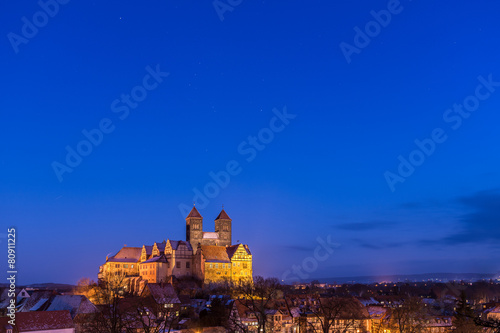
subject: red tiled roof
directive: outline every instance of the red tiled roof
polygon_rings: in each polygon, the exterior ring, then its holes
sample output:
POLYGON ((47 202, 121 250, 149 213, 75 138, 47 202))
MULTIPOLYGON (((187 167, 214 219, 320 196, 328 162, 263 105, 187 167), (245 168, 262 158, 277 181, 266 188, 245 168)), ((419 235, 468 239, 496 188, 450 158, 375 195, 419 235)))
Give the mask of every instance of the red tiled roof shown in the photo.
POLYGON ((128 259, 128 260, 132 259, 136 261, 136 262, 140 260, 142 248, 138 247, 128 247, 124 246, 120 251, 113 256, 108 259, 108 261, 114 261, 117 259, 128 259))
POLYGON ((223 208, 222 210, 217 217, 216 220, 223 219, 227 220, 231 220, 229 216, 227 214, 223 208))
POLYGON ((227 251, 225 246, 201 245, 201 250, 206 262, 230 262, 227 251))
POLYGON ((187 218, 194 217, 199 218, 203 217, 201 215, 195 207, 193 206, 192 210, 190 212, 187 217, 187 218))
MULTIPOLYGON (((44 311, 22 312, 17 312, 16 317, 15 326, 19 332, 24 332, 37 331, 50 330, 74 328, 74 326, 70 313, 67 309, 62 311, 44 311)), ((0 327, 3 327, 8 324, 9 317, 0 318, 0 327)))
POLYGON ((170 283, 165 284, 147 284, 147 289, 157 304, 168 304, 181 303, 173 287, 170 283))

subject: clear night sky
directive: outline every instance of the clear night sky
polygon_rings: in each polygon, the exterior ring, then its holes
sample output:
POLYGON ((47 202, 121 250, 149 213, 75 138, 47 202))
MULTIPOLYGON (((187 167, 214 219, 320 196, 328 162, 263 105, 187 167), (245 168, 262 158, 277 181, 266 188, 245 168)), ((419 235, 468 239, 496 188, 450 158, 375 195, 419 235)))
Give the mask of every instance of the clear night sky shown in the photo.
POLYGON ((0 212, 3 254, 8 226, 17 227, 19 283, 52 282, 74 283, 82 276, 94 277, 107 254, 117 252, 123 245, 140 246, 165 239, 185 239, 185 215, 179 207, 192 207, 193 199, 204 218, 205 230, 211 231, 222 204, 233 221, 233 238, 251 246, 256 274, 281 277, 285 271, 312 258, 320 236, 340 245, 309 273, 308 277, 445 272, 499 272, 500 232, 500 26, 498 1, 456 1, 402 0, 400 4, 383 1, 279 1, 221 0, 219 14, 211 1, 71 1, 59 5, 58 11, 44 23, 37 1, 6 2, 0 14, 1 98, 0 212), (87 155, 67 165, 67 148, 86 150, 84 130, 90 131, 101 126, 107 131, 87 155), (195 197, 194 188, 202 192, 212 180, 210 174, 226 170, 229 164, 233 172, 227 185, 208 186, 210 197, 205 201, 195 197), (369 41, 356 35, 355 26, 363 32, 376 12, 390 8, 393 12, 382 27, 370 23, 369 41), (413 171, 402 165, 399 175, 400 155, 419 164, 413 171), (22 26, 34 16, 40 26, 36 33, 22 26), (427 154, 416 152, 416 140, 426 143, 427 154), (286 109, 289 119, 274 118, 286 109), (127 97, 132 91, 140 102, 127 97))

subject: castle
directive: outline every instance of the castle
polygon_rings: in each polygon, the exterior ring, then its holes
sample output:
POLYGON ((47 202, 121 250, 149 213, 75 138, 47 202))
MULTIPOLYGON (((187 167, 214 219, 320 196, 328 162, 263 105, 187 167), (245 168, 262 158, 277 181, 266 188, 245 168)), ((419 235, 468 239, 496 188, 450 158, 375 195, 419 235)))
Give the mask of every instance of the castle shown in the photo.
POLYGON ((186 218, 186 240, 168 240, 140 247, 124 247, 114 255, 106 258, 106 262, 100 266, 98 277, 100 281, 106 281, 113 277, 124 277, 131 291, 141 290, 145 283, 154 283, 171 282, 173 277, 177 278, 186 277, 195 277, 206 283, 228 281, 235 282, 252 279, 252 255, 247 244, 232 244, 232 221, 223 208, 215 220, 215 232, 203 232, 203 218, 194 206, 186 218))

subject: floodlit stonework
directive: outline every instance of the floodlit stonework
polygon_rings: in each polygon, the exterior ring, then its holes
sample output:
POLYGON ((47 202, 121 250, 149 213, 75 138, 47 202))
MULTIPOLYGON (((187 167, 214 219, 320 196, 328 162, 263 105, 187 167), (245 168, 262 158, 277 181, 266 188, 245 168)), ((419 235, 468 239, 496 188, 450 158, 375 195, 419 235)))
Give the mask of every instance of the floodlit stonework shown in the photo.
POLYGON ((106 262, 100 266, 98 277, 101 281, 123 276, 129 285, 131 291, 140 290, 146 282, 151 283, 171 282, 172 278, 193 277, 200 279, 205 283, 221 282, 225 281, 234 282, 252 279, 252 255, 248 246, 243 244, 232 244, 232 221, 223 209, 215 220, 215 232, 203 232, 203 218, 194 206, 186 219, 186 241, 169 240, 140 247, 129 247, 125 246, 113 256, 106 258, 106 262))

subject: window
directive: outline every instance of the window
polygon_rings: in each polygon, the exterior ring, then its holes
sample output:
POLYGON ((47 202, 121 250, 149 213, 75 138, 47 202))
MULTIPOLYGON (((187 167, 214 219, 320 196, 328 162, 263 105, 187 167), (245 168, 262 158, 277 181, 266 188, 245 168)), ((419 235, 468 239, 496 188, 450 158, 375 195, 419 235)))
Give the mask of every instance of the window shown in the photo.
POLYGON ((247 263, 243 263, 243 269, 247 269, 247 263))
POLYGON ((128 268, 128 264, 124 264, 124 268, 128 268))
POLYGON ((115 267, 116 268, 120 268, 120 264, 116 264, 115 267))
POLYGON ((213 268, 213 265, 211 264, 208 266, 211 268, 213 268))
POLYGON ((215 268, 218 268, 218 264, 215 264, 215 268))
POLYGON ((131 268, 134 268, 134 265, 132 263, 131 268))
POLYGON ((190 268, 190 262, 186 262, 186 268, 190 268))
POLYGON ((176 264, 176 268, 181 268, 181 263, 179 260, 176 264))

